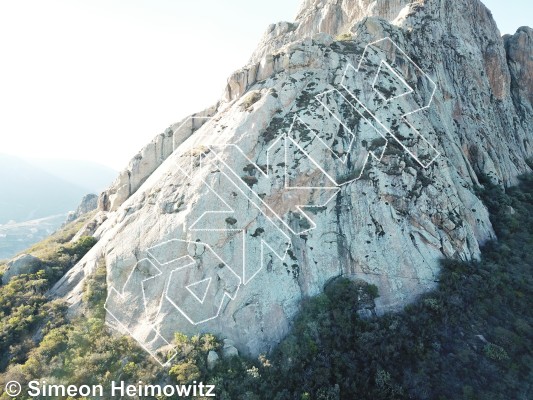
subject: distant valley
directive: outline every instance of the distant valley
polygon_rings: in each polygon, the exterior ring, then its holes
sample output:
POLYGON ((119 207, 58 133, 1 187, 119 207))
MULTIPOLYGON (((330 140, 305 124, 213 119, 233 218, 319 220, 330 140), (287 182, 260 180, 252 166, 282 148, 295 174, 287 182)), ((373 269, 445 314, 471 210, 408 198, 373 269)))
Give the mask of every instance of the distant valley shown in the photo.
POLYGON ((0 259, 9 258, 31 245, 41 240, 57 229, 66 219, 68 212, 76 209, 83 196, 89 193, 99 193, 112 182, 117 173, 112 169, 92 162, 71 160, 31 159, 26 159, 0 153, 0 259))
POLYGON ((57 230, 66 220, 68 214, 60 214, 54 216, 33 220, 18 223, 14 222, 0 225, 0 260, 9 258, 25 249, 30 245, 39 242, 57 230))

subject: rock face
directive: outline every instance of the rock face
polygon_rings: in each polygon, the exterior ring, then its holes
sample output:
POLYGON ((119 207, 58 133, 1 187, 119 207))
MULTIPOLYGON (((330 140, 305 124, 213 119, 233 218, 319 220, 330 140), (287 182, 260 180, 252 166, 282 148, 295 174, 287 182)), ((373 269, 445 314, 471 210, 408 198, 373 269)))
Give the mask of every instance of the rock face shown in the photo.
POLYGON ((100 242, 52 290, 75 305, 80 299, 82 280, 103 259, 108 267, 108 323, 130 334, 155 355, 179 331, 189 334, 211 332, 231 340, 239 351, 255 355, 267 351, 286 334, 303 298, 318 294, 329 280, 342 275, 377 285, 381 294, 376 303, 377 313, 399 308, 436 285, 442 258, 474 259, 480 255, 480 245, 495 237, 486 209, 474 192, 483 175, 503 185, 513 185, 520 174, 530 170, 526 160, 533 155, 531 62, 533 51, 530 28, 521 28, 516 35, 502 39, 489 11, 477 0, 380 1, 358 0, 307 0, 294 23, 272 24, 247 66, 231 76, 221 102, 208 111, 177 124, 142 150, 111 188, 100 197, 100 219, 95 234, 100 242))
POLYGON ((81 216, 92 211, 96 210, 98 206, 98 196, 94 194, 88 194, 83 197, 81 202, 76 211, 69 213, 66 223, 72 222, 81 216))
POLYGON ((166 131, 155 138, 136 155, 130 162, 127 168, 119 174, 119 176, 109 189, 103 192, 100 196, 98 204, 100 210, 107 211, 116 211, 120 205, 141 187, 146 180, 162 163, 166 158, 190 136, 204 124, 206 120, 214 114, 216 107, 212 107, 185 119, 169 127, 166 131))
POLYGON ((2 277, 2 284, 6 284, 14 277, 23 274, 30 274, 36 272, 39 268, 41 261, 40 259, 34 256, 27 254, 23 254, 16 257, 12 260, 7 263, 7 268, 4 273, 2 277))
POLYGON ((529 127, 533 123, 531 117, 533 114, 533 92, 531 89, 533 86, 533 58, 530 51, 533 47, 533 29, 528 27, 520 27, 514 36, 508 35, 504 37, 508 63, 511 76, 511 95, 517 111, 529 127))

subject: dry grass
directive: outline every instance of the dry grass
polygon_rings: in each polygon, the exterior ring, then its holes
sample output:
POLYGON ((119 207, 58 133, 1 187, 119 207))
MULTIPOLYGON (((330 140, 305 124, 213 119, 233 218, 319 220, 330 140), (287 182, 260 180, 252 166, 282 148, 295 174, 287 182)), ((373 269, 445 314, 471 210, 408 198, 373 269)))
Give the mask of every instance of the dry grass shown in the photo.
POLYGON ((76 220, 59 229, 59 230, 45 239, 26 250, 20 254, 24 253, 33 255, 44 261, 48 260, 54 257, 59 249, 62 245, 69 242, 76 234, 97 212, 93 211, 82 216, 76 220))

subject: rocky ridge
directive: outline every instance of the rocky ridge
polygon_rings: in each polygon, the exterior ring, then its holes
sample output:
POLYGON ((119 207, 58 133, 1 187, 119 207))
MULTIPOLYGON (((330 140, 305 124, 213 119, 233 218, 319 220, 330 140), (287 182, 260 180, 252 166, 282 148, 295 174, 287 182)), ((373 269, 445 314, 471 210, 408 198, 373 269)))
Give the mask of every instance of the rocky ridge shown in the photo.
MULTIPOLYGON (((526 162, 533 153, 532 69, 533 29, 523 27, 514 35, 502 39, 488 9, 478 0, 377 1, 359 0, 305 0, 295 22, 271 25, 247 66, 232 75, 220 103, 171 127, 141 151, 113 185, 99 197, 99 210, 91 229, 100 242, 54 287, 53 293, 70 301, 74 311, 81 300, 83 280, 103 259, 108 265, 108 322, 124 332, 129 332, 155 355, 178 330, 186 333, 211 332, 231 340, 241 352, 257 354, 268 350, 285 335, 302 299, 319 293, 327 281, 342 275, 376 284, 380 289, 376 312, 397 309, 436 284, 442 257, 468 259, 478 257, 480 245, 494 237, 488 213, 474 191, 483 175, 503 185, 513 185, 520 174, 530 170, 526 162), (431 100, 431 107, 409 118, 425 138, 410 139, 409 134, 386 138, 386 146, 364 120, 354 115, 359 137, 351 144, 349 133, 315 97, 342 88, 348 65, 358 66, 365 54, 366 45, 387 37, 403 51, 404 55, 388 42, 380 50, 416 92, 416 96, 399 100, 384 113, 382 118, 400 122, 398 110, 431 100), (441 155, 430 164, 407 153, 419 155, 435 150, 441 155), (278 140, 291 131, 298 133, 294 142, 278 140), (434 97, 427 77, 438 84, 434 97), (292 124, 300 117, 298 129, 292 124)), ((363 89, 366 81, 356 74, 348 82, 363 89)))
POLYGON ((99 196, 92 194, 86 194, 82 199, 79 205, 76 210, 69 213, 66 220, 65 225, 69 223, 74 221, 83 215, 95 210, 98 208, 98 200, 99 196))

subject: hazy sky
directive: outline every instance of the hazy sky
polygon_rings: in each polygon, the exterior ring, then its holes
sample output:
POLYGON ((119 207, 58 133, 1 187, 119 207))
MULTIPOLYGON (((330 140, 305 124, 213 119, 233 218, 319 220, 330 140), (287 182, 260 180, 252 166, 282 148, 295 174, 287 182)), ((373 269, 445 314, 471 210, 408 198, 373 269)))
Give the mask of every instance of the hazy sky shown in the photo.
MULTIPOLYGON (((300 0, 16 0, 0 0, 0 152, 35 157, 77 158, 96 161, 121 170, 140 148, 171 124, 216 102, 223 91, 228 76, 246 63, 262 34, 271 22, 294 19, 300 0)), ((530 0, 489 0, 485 2, 492 9, 503 33, 514 32, 519 25, 533 25, 527 18, 533 16, 533 6, 530 0)))
POLYGON ((222 94, 229 74, 245 65, 267 26, 276 20, 293 20, 300 0, 270 0, 266 1, 230 0, 0 0, 0 152, 21 155, 90 159, 121 170, 141 147, 173 123, 216 102, 222 94))
POLYGON ((502 34, 514 34, 519 27, 524 26, 528 26, 533 27, 533 0, 508 0, 504 1, 500 0, 482 0, 485 5, 491 10, 500 30, 502 34))

